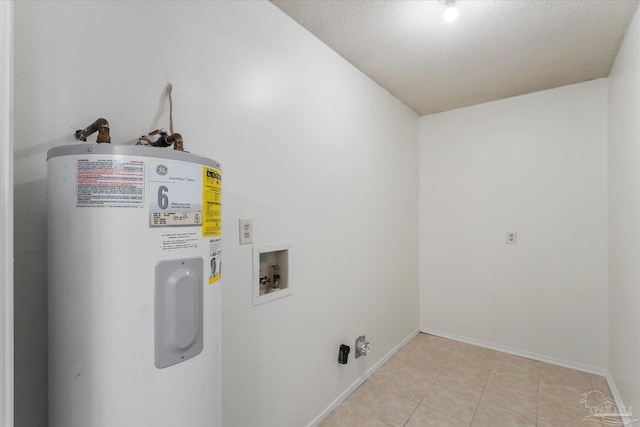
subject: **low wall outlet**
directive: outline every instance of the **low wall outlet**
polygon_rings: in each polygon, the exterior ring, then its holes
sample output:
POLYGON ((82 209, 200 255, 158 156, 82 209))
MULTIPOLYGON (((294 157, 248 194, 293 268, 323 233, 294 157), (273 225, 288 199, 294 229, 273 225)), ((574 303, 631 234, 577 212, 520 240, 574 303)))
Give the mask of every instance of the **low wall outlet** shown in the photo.
POLYGON ((253 227, 251 219, 239 219, 239 243, 242 245, 247 244, 251 244, 253 241, 253 227))
POLYGON ((517 244, 517 232, 507 232, 507 236, 506 243, 509 244, 513 244, 513 245, 517 244))

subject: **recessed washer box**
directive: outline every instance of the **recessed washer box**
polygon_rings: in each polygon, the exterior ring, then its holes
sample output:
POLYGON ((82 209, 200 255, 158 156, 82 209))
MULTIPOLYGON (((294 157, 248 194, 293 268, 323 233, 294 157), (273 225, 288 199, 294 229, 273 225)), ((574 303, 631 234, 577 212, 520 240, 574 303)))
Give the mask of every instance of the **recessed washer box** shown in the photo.
POLYGON ((254 306, 287 296, 293 293, 290 264, 291 264, 291 256, 292 242, 285 242, 253 246, 253 304, 254 306))

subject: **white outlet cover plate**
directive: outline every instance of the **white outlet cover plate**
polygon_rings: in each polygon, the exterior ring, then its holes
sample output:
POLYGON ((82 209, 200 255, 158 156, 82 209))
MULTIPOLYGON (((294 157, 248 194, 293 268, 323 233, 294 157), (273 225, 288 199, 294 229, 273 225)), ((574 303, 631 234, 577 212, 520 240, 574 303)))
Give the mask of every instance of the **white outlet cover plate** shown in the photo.
POLYGON ((252 219, 239 219, 239 242, 241 245, 245 244, 249 244, 253 243, 253 228, 252 219))

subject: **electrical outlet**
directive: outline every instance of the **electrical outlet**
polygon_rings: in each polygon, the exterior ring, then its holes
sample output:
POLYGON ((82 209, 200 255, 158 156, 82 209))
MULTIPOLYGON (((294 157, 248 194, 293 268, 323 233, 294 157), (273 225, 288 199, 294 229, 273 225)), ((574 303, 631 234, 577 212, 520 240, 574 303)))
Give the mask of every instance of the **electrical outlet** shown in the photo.
POLYGON ((246 244, 251 244, 253 241, 253 228, 251 219, 239 219, 239 242, 241 245, 246 244))
POLYGON ((506 243, 509 244, 517 244, 517 232, 507 232, 507 236, 506 243))

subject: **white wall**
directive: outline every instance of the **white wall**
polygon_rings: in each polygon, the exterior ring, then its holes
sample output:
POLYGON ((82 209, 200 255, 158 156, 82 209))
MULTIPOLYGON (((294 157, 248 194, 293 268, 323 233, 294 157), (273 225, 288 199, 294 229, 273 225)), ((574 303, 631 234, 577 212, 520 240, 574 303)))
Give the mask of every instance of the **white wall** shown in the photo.
POLYGON ((396 345, 418 328, 418 116, 267 2, 149 2, 23 2, 16 3, 16 211, 20 213, 16 226, 16 297, 18 348, 16 374, 22 388, 16 396, 20 425, 44 425, 46 361, 45 222, 46 149, 73 141, 71 134, 101 116, 110 120, 113 143, 127 143, 158 126, 168 127, 168 106, 163 94, 167 81, 173 84, 175 128, 184 135, 187 150, 221 161, 224 173, 223 344, 223 424, 227 426, 305 426, 396 345), (238 245, 238 218, 254 218, 254 244, 293 240, 294 295, 256 307, 251 306, 251 247, 238 245), (375 353, 339 367, 336 354, 341 343, 352 344, 358 335, 367 334, 375 353))
POLYGON ((607 295, 606 80, 598 80, 424 117, 420 118, 420 208, 421 328, 587 367, 607 369, 607 295), (507 231, 517 231, 517 245, 506 245, 507 231))
POLYGON ((2 1, 0 5, 0 58, 0 91, 3 95, 0 99, 0 234, 0 301, 0 426, 12 426, 14 419, 14 364, 13 349, 14 345, 13 274, 13 50, 14 12, 13 1, 2 1))
POLYGON ((640 406, 640 309, 640 123, 638 119, 640 115, 640 23, 637 12, 617 56, 609 78, 609 254, 610 370, 625 405, 634 407, 637 415, 640 406))

